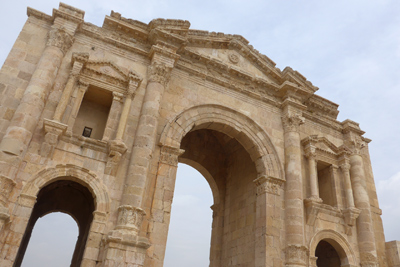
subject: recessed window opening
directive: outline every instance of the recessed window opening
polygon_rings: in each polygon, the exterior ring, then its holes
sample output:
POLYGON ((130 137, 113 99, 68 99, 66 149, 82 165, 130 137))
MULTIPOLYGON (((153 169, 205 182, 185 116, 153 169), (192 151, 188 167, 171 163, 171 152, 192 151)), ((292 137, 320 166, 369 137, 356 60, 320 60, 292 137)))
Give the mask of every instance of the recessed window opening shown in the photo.
POLYGON ((111 91, 106 90, 93 86, 89 86, 89 87, 83 98, 73 129, 73 133, 78 136, 81 135, 95 139, 102 140, 107 121, 112 102, 113 97, 111 91))
POLYGON ((330 164, 324 162, 318 161, 317 166, 318 179, 319 193, 320 198, 323 200, 323 203, 329 205, 334 206, 335 204, 332 187, 333 189, 333 180, 331 171, 330 164))
POLYGON ((32 235, 22 262, 22 267, 62 266, 70 266, 76 243, 79 231, 76 221, 69 214, 58 212, 54 212, 39 218, 34 227, 32 235))
POLYGON ((164 267, 188 266, 195 267, 200 267, 209 266, 210 262, 209 260, 211 236, 212 212, 210 207, 213 203, 213 199, 210 187, 205 178, 196 169, 184 164, 179 164, 178 168, 171 214, 171 218, 168 235, 165 260, 164 261, 164 267))

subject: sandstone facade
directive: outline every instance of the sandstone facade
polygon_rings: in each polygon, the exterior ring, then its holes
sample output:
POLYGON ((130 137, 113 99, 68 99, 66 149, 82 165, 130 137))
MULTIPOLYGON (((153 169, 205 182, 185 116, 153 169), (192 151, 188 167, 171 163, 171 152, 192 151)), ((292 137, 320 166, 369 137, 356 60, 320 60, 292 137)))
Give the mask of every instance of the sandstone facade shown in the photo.
POLYGON ((28 19, 0 72, 0 266, 20 266, 33 227, 38 217, 59 210, 72 215, 79 225, 79 235, 72 266, 163 266, 177 165, 180 161, 192 166, 202 173, 210 185, 214 197, 212 234, 210 249, 210 266, 298 267, 303 266, 400 266, 398 242, 385 243, 384 234, 368 149, 369 141, 355 121, 337 122, 338 105, 315 94, 318 89, 302 75, 288 67, 281 71, 272 60, 258 52, 241 36, 190 29, 189 21, 156 19, 147 24, 122 17, 116 12, 106 17, 101 28, 84 21, 84 12, 61 3, 51 16, 28 7, 28 19))

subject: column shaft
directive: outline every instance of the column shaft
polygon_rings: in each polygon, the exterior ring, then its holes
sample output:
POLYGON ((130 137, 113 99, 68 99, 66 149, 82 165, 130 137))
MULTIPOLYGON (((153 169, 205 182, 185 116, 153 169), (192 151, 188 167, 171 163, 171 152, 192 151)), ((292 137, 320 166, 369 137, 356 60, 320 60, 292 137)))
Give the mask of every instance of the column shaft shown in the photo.
POLYGON ((353 154, 350 158, 350 164, 351 166, 350 170, 352 186, 354 191, 355 201, 355 207, 361 210, 361 212, 357 220, 357 227, 358 241, 362 266, 364 265, 373 266, 377 266, 376 259, 376 247, 374 234, 373 229, 374 229, 371 215, 370 204, 368 193, 366 185, 366 178, 364 170, 363 160, 361 156, 357 154, 353 154))
POLYGON ((315 199, 319 199, 319 198, 318 179, 315 156, 314 155, 310 155, 309 157, 308 155, 309 168, 310 176, 311 194, 311 198, 315 199))

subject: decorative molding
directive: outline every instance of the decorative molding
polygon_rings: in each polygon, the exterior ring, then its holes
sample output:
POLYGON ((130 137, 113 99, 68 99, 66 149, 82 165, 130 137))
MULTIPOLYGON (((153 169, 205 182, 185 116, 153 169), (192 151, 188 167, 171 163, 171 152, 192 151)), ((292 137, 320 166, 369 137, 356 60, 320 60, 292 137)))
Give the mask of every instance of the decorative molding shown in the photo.
POLYGON ((59 48, 62 52, 64 54, 68 51, 74 41, 74 38, 62 28, 53 28, 49 31, 48 36, 48 40, 46 45, 49 46, 54 46, 59 48))
POLYGON ((231 63, 235 64, 239 63, 240 59, 240 58, 236 53, 232 52, 230 53, 229 53, 228 57, 231 63))
POLYGON ((286 265, 296 265, 307 266, 307 262, 309 251, 307 247, 298 245, 288 245, 285 250, 286 260, 286 265))
POLYGON ((319 214, 326 214, 334 217, 341 218, 343 217, 341 210, 335 207, 325 204, 322 203, 322 199, 318 198, 307 198, 309 199, 304 199, 305 209, 306 207, 307 223, 309 225, 314 226, 315 222, 315 221, 318 217, 319 214))
POLYGON ((280 196, 280 190, 285 182, 284 180, 277 178, 269 176, 262 176, 252 181, 256 184, 257 188, 257 195, 261 195, 267 193, 276 195, 280 196))
POLYGON ((68 127, 68 125, 61 123, 57 121, 47 119, 43 119, 43 127, 46 134, 45 133, 44 141, 41 146, 40 153, 41 156, 47 158, 51 158, 54 152, 54 150, 56 146, 61 135, 63 135, 66 131, 68 127))
POLYGON ((160 162, 162 162, 162 163, 176 167, 178 164, 178 157, 184 153, 185 151, 181 149, 164 145, 161 148, 160 162))

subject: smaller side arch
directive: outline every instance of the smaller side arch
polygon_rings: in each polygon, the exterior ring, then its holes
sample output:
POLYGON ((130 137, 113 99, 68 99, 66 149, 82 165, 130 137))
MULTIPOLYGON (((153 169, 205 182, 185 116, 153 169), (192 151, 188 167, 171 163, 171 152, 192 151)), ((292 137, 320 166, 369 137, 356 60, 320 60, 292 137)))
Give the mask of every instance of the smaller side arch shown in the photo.
POLYGON ((21 194, 24 198, 35 199, 39 191, 45 186, 59 180, 65 180, 66 176, 70 180, 78 183, 88 188, 88 189, 93 195, 95 203, 95 212, 104 214, 105 215, 110 213, 110 199, 106 187, 103 185, 95 174, 84 168, 69 164, 64 165, 57 165, 52 168, 47 168, 39 172, 31 178, 23 188, 21 194))
POLYGON ((318 243, 323 240, 327 242, 334 247, 340 258, 341 262, 341 266, 356 266, 356 258, 353 250, 350 244, 346 239, 346 238, 339 233, 333 230, 323 230, 315 234, 310 243, 310 258, 316 258, 315 253, 318 243))

